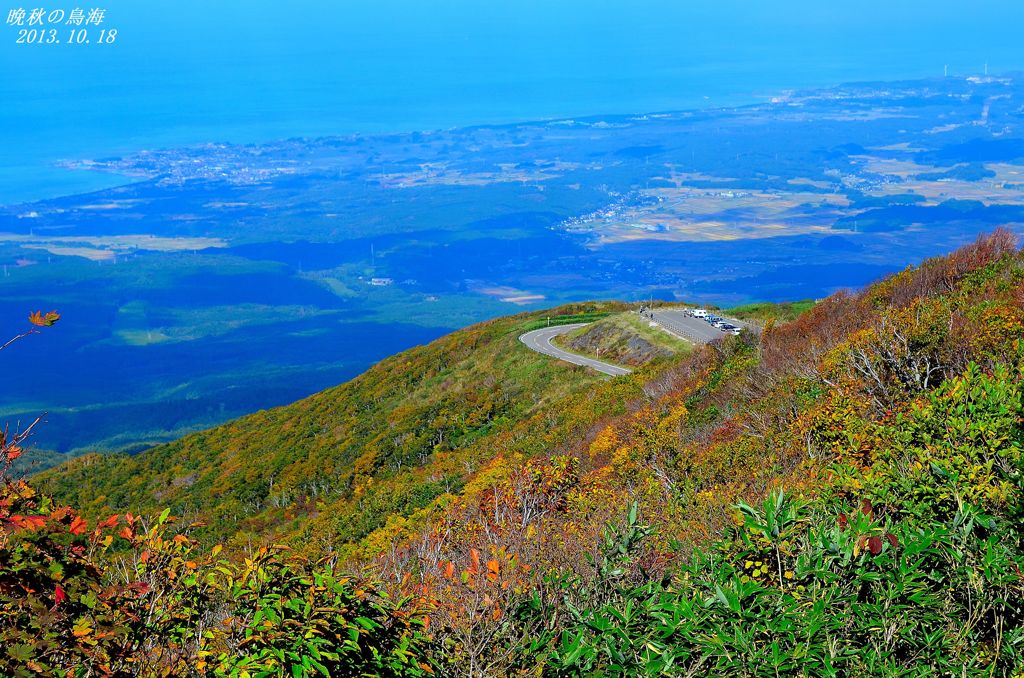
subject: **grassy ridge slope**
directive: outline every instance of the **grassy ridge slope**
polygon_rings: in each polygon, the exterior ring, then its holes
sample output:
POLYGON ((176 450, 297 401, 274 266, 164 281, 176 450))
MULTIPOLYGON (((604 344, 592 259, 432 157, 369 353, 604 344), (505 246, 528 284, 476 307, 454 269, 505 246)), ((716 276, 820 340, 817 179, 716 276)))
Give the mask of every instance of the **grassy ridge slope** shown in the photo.
POLYGON ((584 392, 586 415, 573 414, 574 423, 622 409, 622 399, 608 395, 630 387, 603 385, 604 379, 593 372, 532 353, 517 341, 520 333, 550 315, 557 322, 623 309, 617 304, 586 304, 505 318, 477 325, 384 360, 356 379, 288 406, 263 411, 136 455, 87 456, 37 476, 36 483, 93 515, 124 509, 146 513, 170 506, 174 513, 203 520, 208 537, 245 539, 274 534, 304 539, 314 536, 335 545, 360 541, 391 520, 404 519, 458 492, 469 475, 497 453, 534 454, 564 441, 573 431, 558 421, 561 401, 584 392), (539 425, 550 435, 530 435, 525 428, 539 425))

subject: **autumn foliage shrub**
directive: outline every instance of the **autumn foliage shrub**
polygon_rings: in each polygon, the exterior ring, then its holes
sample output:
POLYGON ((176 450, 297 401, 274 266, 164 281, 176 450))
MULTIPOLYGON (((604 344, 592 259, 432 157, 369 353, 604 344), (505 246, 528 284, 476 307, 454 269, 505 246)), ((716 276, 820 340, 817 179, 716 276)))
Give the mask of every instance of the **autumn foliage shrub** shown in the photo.
POLYGON ((151 524, 131 514, 113 517, 93 527, 73 511, 37 494, 26 482, 6 479, 0 487, 0 663, 0 674, 13 676, 318 675, 414 676, 427 674, 423 615, 414 598, 394 600, 372 583, 345 575, 331 562, 310 562, 281 548, 262 548, 240 561, 221 558, 219 549, 205 551, 178 528, 166 512, 151 524))

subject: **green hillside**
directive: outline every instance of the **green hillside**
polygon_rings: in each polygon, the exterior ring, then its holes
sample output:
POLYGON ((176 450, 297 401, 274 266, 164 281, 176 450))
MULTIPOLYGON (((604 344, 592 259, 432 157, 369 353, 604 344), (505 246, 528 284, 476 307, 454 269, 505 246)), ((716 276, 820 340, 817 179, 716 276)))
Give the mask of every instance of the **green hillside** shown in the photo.
POLYGON ((36 484, 95 516, 112 511, 158 512, 168 506, 174 514, 199 518, 207 525, 202 534, 217 539, 285 538, 308 545, 310 538, 337 547, 362 540, 387 523, 448 502, 482 466, 499 454, 536 455, 568 443, 592 421, 623 412, 623 397, 636 397, 640 385, 629 382, 611 384, 597 373, 531 352, 517 341, 522 332, 545 324, 586 321, 623 308, 615 304, 587 304, 504 318, 475 326, 389 358, 352 381, 288 406, 263 411, 137 455, 89 455, 35 478, 36 484))

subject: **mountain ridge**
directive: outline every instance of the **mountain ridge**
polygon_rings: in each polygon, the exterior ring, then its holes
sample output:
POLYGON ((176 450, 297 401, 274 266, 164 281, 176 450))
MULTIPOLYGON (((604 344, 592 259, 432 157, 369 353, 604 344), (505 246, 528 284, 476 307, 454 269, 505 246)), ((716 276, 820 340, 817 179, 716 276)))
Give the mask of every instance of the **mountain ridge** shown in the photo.
MULTIPOLYGON (((785 323, 768 318, 761 333, 740 333, 612 380, 527 352, 516 344, 520 332, 549 322, 531 313, 485 323, 390 359, 363 378, 289 408, 253 416, 226 426, 134 458, 89 458, 41 475, 35 486, 6 480, 0 495, 0 556, 43 584, 11 586, 0 567, 0 596, 15 594, 7 610, 38 609, 67 628, 46 637, 76 658, 146 646, 161 652, 126 655, 149 675, 191 675, 193 659, 216 675, 239 675, 245 667, 327 675, 905 675, 909 673, 1016 675, 1024 661, 1019 640, 1024 632, 1024 536, 1024 257, 1010 231, 1000 230, 944 257, 930 259, 856 292, 837 292, 785 323), (73 503, 116 488, 126 513, 105 518, 107 495, 78 511, 73 503), (339 482, 318 489, 300 481, 331 476, 339 482), (283 485, 308 493, 273 500, 283 485), (190 479, 182 462, 208 469, 190 479), (372 437, 353 436, 359 422, 372 437)), ((596 317, 624 306, 592 304, 564 308, 556 323, 596 317)), ((0 639, 29 639, 38 613, 25 626, 0 621, 0 639)), ((34 647, 18 641, 16 659, 34 647)))

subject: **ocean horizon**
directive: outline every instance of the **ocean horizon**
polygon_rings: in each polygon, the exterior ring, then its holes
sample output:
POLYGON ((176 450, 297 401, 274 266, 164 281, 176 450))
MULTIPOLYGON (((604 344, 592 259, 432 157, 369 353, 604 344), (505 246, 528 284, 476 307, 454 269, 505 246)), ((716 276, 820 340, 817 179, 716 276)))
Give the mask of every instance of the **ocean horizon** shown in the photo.
POLYGON ((1011 26, 1024 24, 1024 8, 985 12, 1001 3, 985 0, 969 12, 950 3, 931 3, 926 14, 908 7, 888 12, 885 22, 851 10, 847 23, 822 22, 812 2, 792 2, 777 11, 730 12, 730 2, 696 2, 683 8, 658 0, 631 4, 569 1, 554 8, 529 2, 471 6, 461 0, 395 13, 389 4, 303 2, 282 11, 265 2, 226 2, 213 8, 197 0, 155 0, 142 7, 124 0, 108 1, 104 28, 118 30, 117 42, 109 45, 15 45, 16 26, 0 30, 0 63, 7 65, 0 87, 0 204, 11 204, 95 190, 121 182, 120 177, 57 168, 58 160, 107 157, 151 149, 220 142, 259 143, 282 138, 413 131, 560 118, 732 106, 756 102, 784 91, 827 87, 849 82, 973 74, 1024 70, 1024 55, 1011 26), (947 36, 950 15, 963 14, 957 31, 987 31, 984 49, 947 36), (273 8, 280 20, 267 22, 264 15, 273 8), (924 29, 906 32, 909 22, 924 29))

